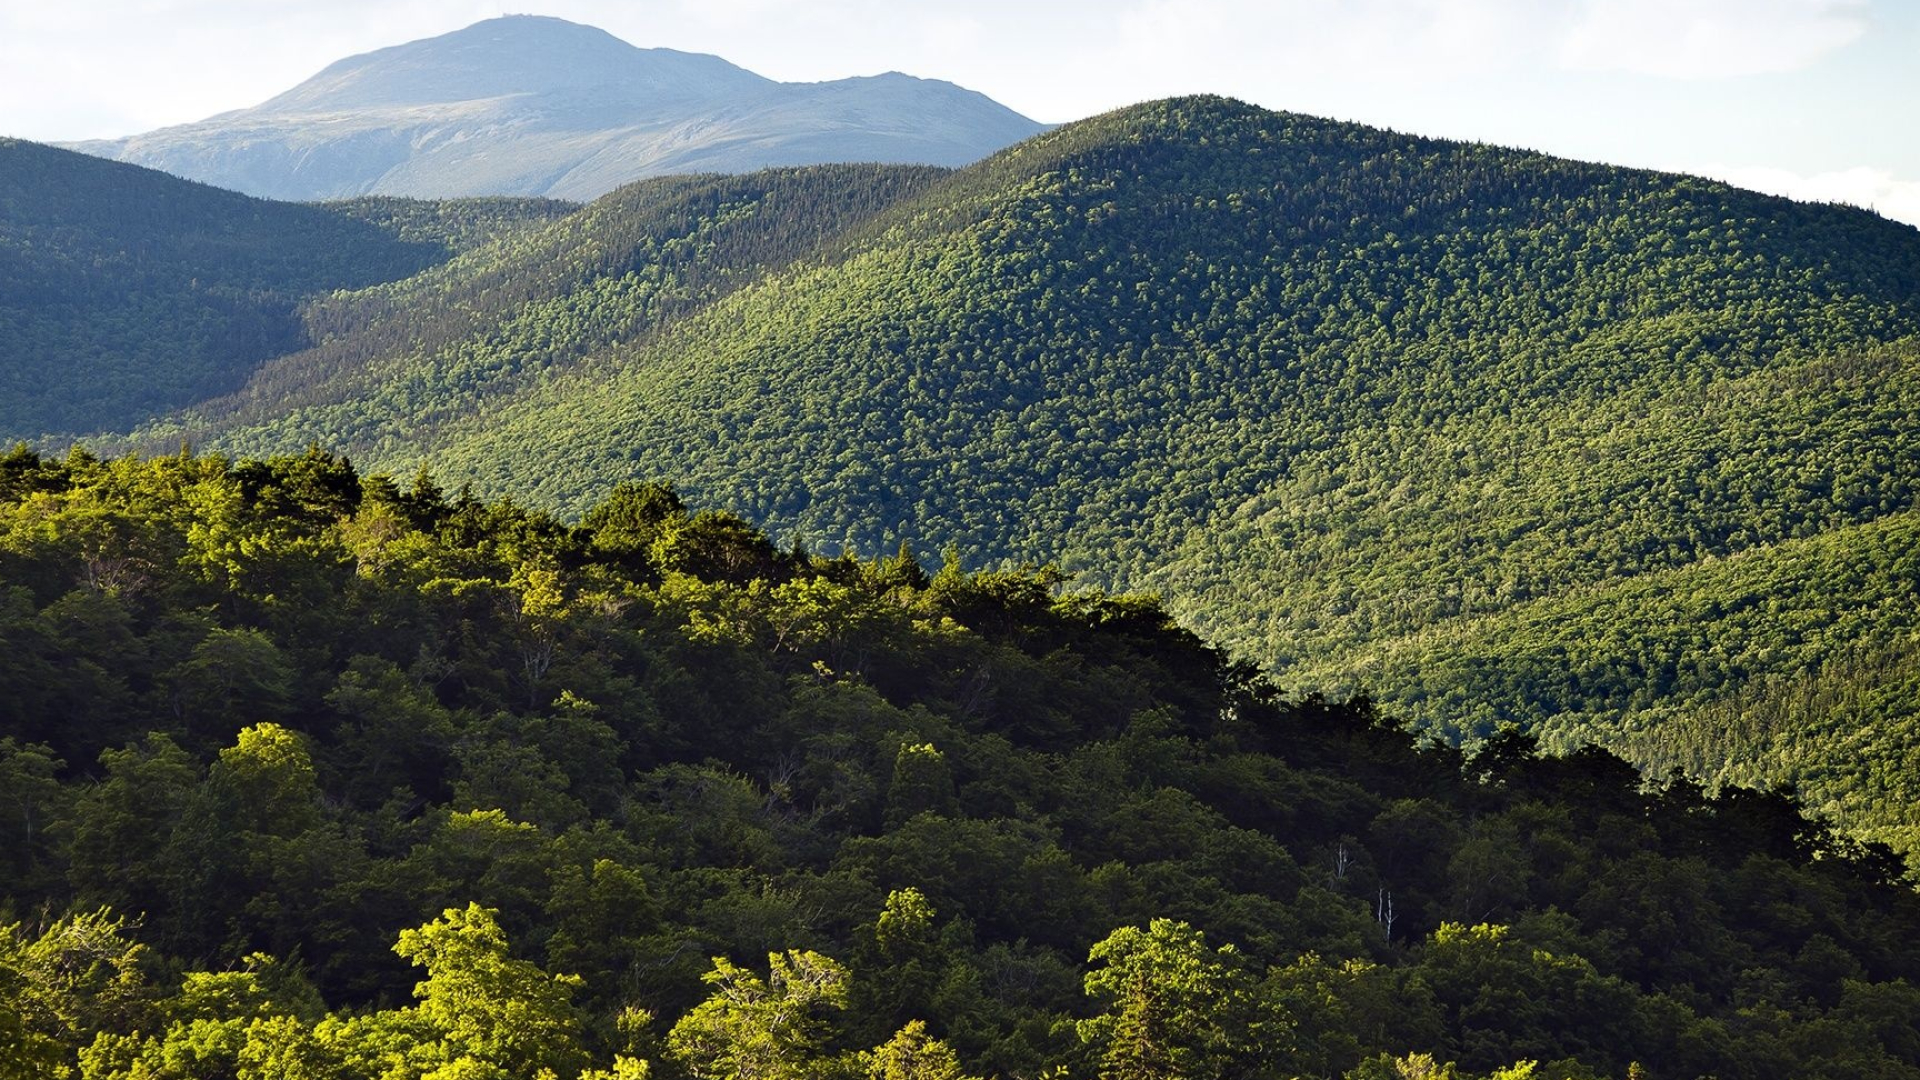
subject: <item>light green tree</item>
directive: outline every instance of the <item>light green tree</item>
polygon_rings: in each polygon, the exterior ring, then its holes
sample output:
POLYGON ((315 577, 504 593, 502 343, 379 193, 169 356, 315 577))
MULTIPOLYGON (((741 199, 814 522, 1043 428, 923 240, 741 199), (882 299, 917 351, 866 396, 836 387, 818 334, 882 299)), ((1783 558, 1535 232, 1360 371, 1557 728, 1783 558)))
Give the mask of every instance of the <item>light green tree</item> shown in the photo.
POLYGON ((1223 1075, 1248 1044, 1256 1026, 1249 978, 1233 945, 1209 950, 1201 932, 1183 922, 1156 918, 1147 928, 1121 927, 1091 949, 1090 961, 1104 964, 1084 977, 1086 993, 1106 1004, 1106 1012, 1077 1024, 1079 1036, 1096 1050, 1102 1080, 1212 1080, 1223 1075))
POLYGON ((954 1051, 943 1042, 929 1036, 924 1022, 916 1020, 906 1025, 887 1042, 864 1056, 869 1080, 973 1080, 964 1074, 954 1051))
POLYGON ((565 1076, 578 1072, 586 1064, 578 1043, 580 1023, 570 1000, 581 981, 577 976, 550 975, 531 962, 510 957, 507 939, 492 910, 471 903, 466 909, 447 909, 438 920, 400 934, 394 952, 427 970, 427 978, 415 986, 418 1017, 441 1036, 448 1068, 467 1057, 477 1067, 493 1067, 510 1076, 531 1076, 546 1068, 565 1076))
POLYGON ((769 977, 765 980, 719 956, 713 960, 714 968, 702 978, 715 989, 709 998, 684 1016, 669 1033, 668 1050, 694 1076, 709 1080, 800 1080, 826 1039, 827 1026, 819 1014, 823 1007, 844 1008, 847 1001, 847 973, 836 961, 811 951, 789 950, 785 955, 769 954, 769 977))
POLYGON ((71 1075, 74 1050, 102 1034, 132 1031, 150 1018, 151 994, 141 970, 145 948, 130 938, 127 921, 106 909, 59 919, 35 936, 17 924, 0 926, 0 1080, 60 1080, 71 1075))
POLYGON ((59 1080, 69 1075, 70 1049, 64 1042, 30 1022, 29 1013, 34 1006, 35 989, 26 970, 25 944, 17 934, 17 927, 0 928, 0 1080, 59 1080))

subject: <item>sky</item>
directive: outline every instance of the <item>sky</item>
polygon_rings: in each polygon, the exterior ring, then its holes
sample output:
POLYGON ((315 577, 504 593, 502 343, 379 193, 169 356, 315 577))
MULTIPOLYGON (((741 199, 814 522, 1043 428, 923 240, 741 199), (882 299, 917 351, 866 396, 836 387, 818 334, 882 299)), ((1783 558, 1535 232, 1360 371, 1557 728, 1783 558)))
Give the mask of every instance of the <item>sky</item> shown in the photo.
POLYGON ((502 14, 545 14, 599 27, 635 45, 713 53, 774 79, 809 82, 896 70, 974 88, 1042 122, 1064 122, 1156 97, 1202 92, 1425 135, 1491 142, 1595 161, 1696 173, 1775 193, 1869 207, 1888 217, 1920 225, 1920 0, 0 0, 0 134, 52 142, 131 134, 259 103, 345 56, 438 34, 502 14))

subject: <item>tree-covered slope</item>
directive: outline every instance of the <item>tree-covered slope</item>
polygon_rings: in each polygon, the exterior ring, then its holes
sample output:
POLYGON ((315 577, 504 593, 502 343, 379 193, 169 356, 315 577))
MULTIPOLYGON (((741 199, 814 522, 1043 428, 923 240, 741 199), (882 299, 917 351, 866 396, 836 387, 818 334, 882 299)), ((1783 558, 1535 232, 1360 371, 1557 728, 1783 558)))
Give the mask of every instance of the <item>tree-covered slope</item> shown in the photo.
POLYGON ((0 140, 0 438, 131 426, 147 416, 233 389, 259 362, 299 347, 305 340, 296 307, 306 296, 406 277, 447 258, 451 250, 561 207, 535 200, 477 200, 449 205, 375 199, 324 207, 272 203, 179 180, 159 173, 22 141, 0 140))
POLYGON ((423 475, 405 487, 316 450, 288 458, 0 459, 0 1076, 107 1080, 488 1078, 890 1080, 979 1076, 1470 1078, 1553 1080, 1920 1077, 1920 898, 1891 852, 1837 835, 1782 795, 1651 780, 1597 749, 1551 758, 1510 732, 1469 753, 1414 737, 1365 704, 1286 699, 1173 624, 1152 600, 1062 590, 1048 573, 925 571, 909 556, 865 560, 784 549, 730 513, 690 510, 660 484, 624 484, 572 525, 510 502, 448 496, 423 475))
MULTIPOLYGON (((947 535, 971 558, 1055 559, 1100 579, 1156 588, 1201 632, 1271 665, 1291 688, 1369 688, 1406 715, 1472 735, 1504 716, 1656 753, 1658 735, 1629 744, 1620 734, 1810 670, 1813 653, 1771 647, 1801 633, 1792 614, 1833 602, 1820 591, 1781 597, 1760 611, 1742 662, 1694 680, 1662 676, 1668 666, 1715 668, 1710 631, 1658 645, 1673 613, 1644 599, 1668 575, 1793 541, 1816 560, 1840 555, 1807 542, 1911 508, 1920 429, 1914 346, 1877 344, 1920 327, 1920 236, 1853 209, 1801 206, 1698 181, 1417 140, 1206 102, 1126 112, 1028 144, 898 212, 891 232, 852 256, 747 290, 658 345, 531 393, 435 447, 438 458, 495 490, 522 485, 565 507, 631 470, 674 469, 695 490, 813 540, 870 550, 947 535), (1515 685, 1497 701, 1460 683, 1449 695, 1370 655, 1403 640, 1455 641, 1494 616, 1529 625, 1610 588, 1632 598, 1572 635, 1557 668, 1518 664, 1535 638, 1503 630, 1482 651, 1515 685), (1612 675, 1574 700, 1560 689, 1570 667, 1606 665, 1612 675)), ((1811 765, 1740 754, 1742 777, 1803 780, 1858 822, 1910 827, 1898 799, 1846 795, 1908 781, 1885 761, 1905 740, 1905 725, 1868 724, 1811 747, 1811 765)), ((1895 575, 1857 583, 1850 599, 1882 614, 1875 642, 1916 629, 1895 575)), ((1741 608, 1744 593, 1711 592, 1703 604, 1741 608)))
POLYGON ((1443 436, 1324 468, 1277 485, 1190 538, 1154 580, 1185 602, 1202 631, 1284 660, 1289 686, 1369 690, 1389 709, 1459 737, 1483 736, 1507 721, 1533 727, 1564 745, 1597 738, 1652 766, 1679 764, 1704 777, 1791 782, 1821 808, 1909 849, 1919 837, 1911 717, 1919 705, 1909 644, 1917 633, 1912 544, 1920 351, 1911 340, 1709 384, 1656 402, 1631 401, 1485 424, 1469 447, 1443 436))
POLYGON ((637 460, 686 468, 689 484, 817 538, 876 547, 922 532, 968 537, 967 554, 1012 558, 1089 551, 1118 554, 1123 573, 1141 573, 1204 514, 1230 509, 1331 451, 1354 453, 1440 429, 1461 445, 1502 417, 1668 395, 1892 336, 1915 326, 1920 246, 1912 230, 1845 208, 1805 207, 1696 181, 1415 139, 1210 101, 1189 101, 1130 110, 1032 141, 898 209, 882 238, 826 265, 804 267, 740 294, 660 342, 555 384, 444 439, 454 462, 495 484, 525 478, 541 498, 576 507, 637 460), (559 416, 578 434, 546 439, 559 416))
MULTIPOLYGON (((1571 700, 1543 680, 1462 713, 1377 659, 1434 635, 1468 635, 1723 560, 1874 523, 1910 507, 1919 413, 1910 336, 1920 331, 1920 233, 1852 208, 1796 204, 1700 180, 1406 136, 1203 98, 1127 109, 1044 135, 904 196, 784 265, 771 260, 627 336, 573 329, 633 318, 608 277, 466 329, 446 358, 404 359, 405 379, 304 412, 266 410, 241 427, 216 411, 147 434, 262 453, 324 441, 392 469, 430 460, 448 476, 577 514, 622 478, 671 473, 692 493, 830 550, 954 543, 968 561, 1054 561, 1095 581, 1153 588, 1202 633, 1269 665, 1289 688, 1366 686, 1411 715, 1480 735, 1498 715, 1535 721, 1571 700), (540 372, 459 388, 461 368, 540 372)), ((1768 679, 1806 676, 1791 651, 1759 649, 1748 664, 1695 684, 1657 678, 1582 694, 1581 731, 1626 731, 1654 706, 1700 708, 1768 679)), ((1619 606, 1609 649, 1621 683, 1661 669, 1659 610, 1619 606)), ((740 236, 779 222, 778 208, 757 204, 740 236)), ((1504 632, 1488 649, 1529 647, 1524 635, 1504 632)))
POLYGON ((302 312, 312 346, 264 365, 237 391, 145 426, 137 440, 147 446, 208 443, 239 450, 320 441, 385 461, 418 451, 447 419, 484 414, 500 398, 590 356, 652 340, 674 323, 801 257, 817 254, 893 203, 928 189, 945 171, 921 167, 849 165, 771 171, 743 176, 668 177, 629 185, 579 211, 507 242, 473 250, 416 277, 319 299, 302 312))

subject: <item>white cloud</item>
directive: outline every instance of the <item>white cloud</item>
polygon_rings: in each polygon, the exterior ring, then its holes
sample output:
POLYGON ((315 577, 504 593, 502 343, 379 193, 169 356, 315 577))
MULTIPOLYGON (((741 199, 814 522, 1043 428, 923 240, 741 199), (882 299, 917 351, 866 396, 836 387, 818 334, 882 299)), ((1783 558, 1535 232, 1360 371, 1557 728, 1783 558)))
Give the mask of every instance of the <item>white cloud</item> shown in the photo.
POLYGON ((1866 0, 1575 0, 1573 21, 1559 45, 1559 61, 1571 70, 1614 71, 1681 79, 1712 79, 1799 71, 1860 38, 1868 28, 1866 0))
POLYGON ((1842 203, 1872 210, 1889 219, 1920 226, 1920 180, 1903 179, 1884 169, 1865 166, 1810 174, 1803 174, 1781 168, 1710 165, 1684 170, 1722 180, 1740 187, 1809 202, 1842 203))

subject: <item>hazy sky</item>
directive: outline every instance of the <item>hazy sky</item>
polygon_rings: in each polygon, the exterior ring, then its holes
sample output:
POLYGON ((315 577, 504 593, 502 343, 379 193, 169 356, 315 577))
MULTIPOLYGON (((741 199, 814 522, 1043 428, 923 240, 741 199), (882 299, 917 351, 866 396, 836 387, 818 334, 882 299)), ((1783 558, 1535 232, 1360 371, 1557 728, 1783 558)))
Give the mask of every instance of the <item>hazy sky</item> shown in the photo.
POLYGON ((1888 216, 1920 224, 1920 0, 0 0, 0 134, 50 141, 128 134, 261 102, 341 57, 444 32, 503 13, 544 13, 600 27, 634 44, 715 53, 774 79, 811 81, 896 70, 965 84, 1041 121, 1061 122, 1146 99, 1191 92, 1224 93, 1261 104, 1435 135, 1523 146, 1586 159, 1703 173, 1782 193, 1870 205, 1888 216))

